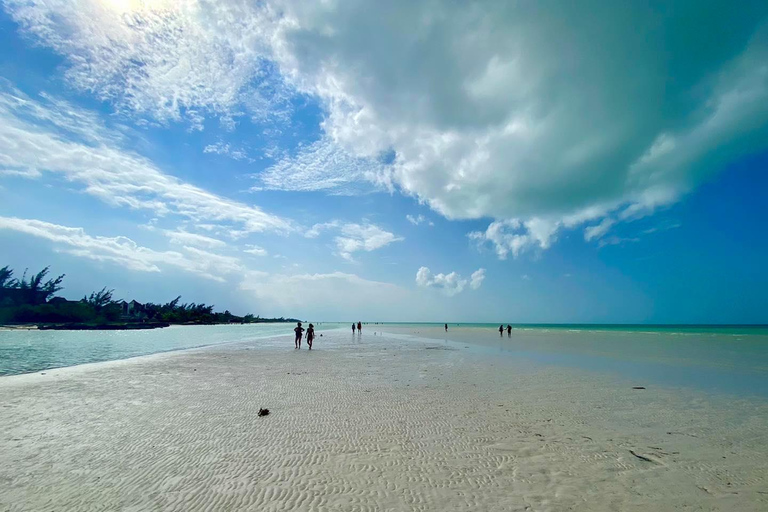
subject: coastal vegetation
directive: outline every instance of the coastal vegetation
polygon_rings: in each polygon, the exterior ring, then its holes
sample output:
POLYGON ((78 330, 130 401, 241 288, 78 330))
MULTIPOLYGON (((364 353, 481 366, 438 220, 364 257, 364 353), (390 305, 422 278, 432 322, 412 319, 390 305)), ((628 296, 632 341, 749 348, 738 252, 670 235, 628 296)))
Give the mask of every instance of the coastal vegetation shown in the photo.
POLYGON ((215 324, 293 322, 298 320, 291 318, 264 318, 251 314, 240 316, 231 313, 227 310, 223 312, 214 312, 214 306, 201 303, 181 303, 181 295, 164 304, 150 302, 142 304, 136 301, 114 300, 113 295, 114 291, 105 287, 79 300, 70 300, 56 295, 63 287, 64 274, 49 279, 49 266, 28 278, 26 270, 20 279, 14 278, 14 272, 8 265, 0 269, 0 325, 20 325, 35 324, 42 328, 107 329, 124 328, 128 329, 161 327, 173 324, 215 324))

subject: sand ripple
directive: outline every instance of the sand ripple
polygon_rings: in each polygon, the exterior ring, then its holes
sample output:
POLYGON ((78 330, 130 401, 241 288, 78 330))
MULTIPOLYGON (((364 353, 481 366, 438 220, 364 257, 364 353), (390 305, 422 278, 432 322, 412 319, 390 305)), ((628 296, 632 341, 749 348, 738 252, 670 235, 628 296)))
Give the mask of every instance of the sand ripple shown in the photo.
POLYGON ((638 392, 615 380, 556 368, 537 368, 515 361, 489 360, 465 350, 436 350, 430 345, 366 335, 358 343, 333 333, 318 341, 318 351, 294 351, 286 338, 286 350, 246 350, 248 345, 172 354, 80 371, 59 370, 35 377, 0 379, 0 510, 259 510, 439 511, 462 510, 768 510, 768 407, 764 404, 654 389, 638 392), (269 407, 271 415, 258 418, 259 407, 269 407), (337 335, 336 347, 323 349, 337 335))

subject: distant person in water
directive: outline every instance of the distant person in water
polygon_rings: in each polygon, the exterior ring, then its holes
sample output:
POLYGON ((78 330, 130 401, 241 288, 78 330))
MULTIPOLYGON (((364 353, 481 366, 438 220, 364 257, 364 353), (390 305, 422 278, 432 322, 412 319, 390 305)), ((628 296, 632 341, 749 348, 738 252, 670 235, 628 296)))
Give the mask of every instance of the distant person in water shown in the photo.
POLYGON ((445 330, 447 333, 448 329, 448 325, 446 322, 445 326, 445 330))
POLYGON ((362 329, 362 325, 360 321, 358 321, 357 326, 358 333, 361 333, 362 329))
POLYGON ((512 329, 511 325, 508 324, 507 327, 507 332, 509 337, 511 337, 511 333, 512 329))
POLYGON ((352 330, 353 334, 354 334, 356 330, 356 326, 354 322, 352 325, 352 330))
POLYGON ((310 323, 306 333, 307 345, 308 343, 309 350, 313 349, 312 348, 313 341, 315 336, 314 327, 312 323, 310 323))
POLYGON ((301 345, 302 334, 304 331, 303 327, 301 322, 298 322, 296 328, 294 328, 295 336, 295 347, 296 349, 300 349, 301 345))
POLYGON ((502 324, 501 326, 500 324, 499 329, 500 336, 503 336, 504 328, 502 324))

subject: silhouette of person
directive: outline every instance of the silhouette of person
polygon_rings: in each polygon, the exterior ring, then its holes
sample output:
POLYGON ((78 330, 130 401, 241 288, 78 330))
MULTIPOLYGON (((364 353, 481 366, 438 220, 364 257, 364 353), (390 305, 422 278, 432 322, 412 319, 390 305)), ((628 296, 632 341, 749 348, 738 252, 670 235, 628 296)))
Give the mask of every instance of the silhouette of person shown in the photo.
POLYGON ((499 329, 500 336, 503 336, 504 328, 502 324, 501 326, 500 324, 499 329))
POLYGON ((362 325, 360 321, 357 322, 357 327, 358 333, 361 333, 362 329, 362 325))
POLYGON ((312 323, 310 323, 306 333, 307 344, 308 344, 310 351, 312 348, 312 344, 315 336, 314 327, 312 323))
POLYGON ((352 331, 354 335, 356 328, 356 327, 355 323, 353 323, 352 326, 352 331))
POLYGON ((446 322, 445 326, 445 330, 447 333, 448 329, 448 325, 446 322))
POLYGON ((511 337, 512 327, 508 323, 507 328, 508 337, 511 337))
POLYGON ((296 329, 295 327, 294 329, 295 335, 295 347, 296 349, 300 349, 301 345, 302 334, 304 330, 302 327, 302 323, 298 321, 296 329))

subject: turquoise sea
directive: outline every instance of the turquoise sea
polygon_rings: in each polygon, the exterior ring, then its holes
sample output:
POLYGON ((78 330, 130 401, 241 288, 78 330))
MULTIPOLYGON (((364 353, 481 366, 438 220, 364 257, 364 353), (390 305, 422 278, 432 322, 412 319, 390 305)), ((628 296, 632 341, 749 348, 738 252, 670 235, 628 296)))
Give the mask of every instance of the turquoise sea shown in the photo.
MULTIPOLYGON (((447 333, 442 323, 365 323, 362 335, 351 335, 351 322, 316 324, 318 335, 333 329, 335 335, 318 339, 318 348, 324 350, 343 350, 351 343, 386 343, 390 338, 406 339, 416 343, 442 343, 448 347, 482 353, 495 357, 513 357, 529 361, 533 364, 572 367, 623 376, 643 386, 658 384, 712 390, 744 396, 749 395, 768 397, 768 326, 740 326, 558 325, 513 325, 512 335, 498 333, 499 324, 450 324, 447 333)), ((64 331, 0 330, 0 376, 35 372, 53 368, 120 359, 155 353, 199 347, 245 342, 256 348, 292 348, 292 324, 252 324, 248 325, 180 326, 142 331, 64 331)))

